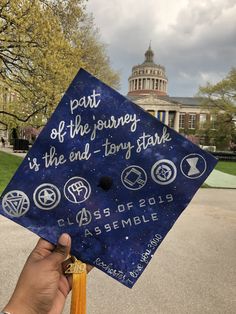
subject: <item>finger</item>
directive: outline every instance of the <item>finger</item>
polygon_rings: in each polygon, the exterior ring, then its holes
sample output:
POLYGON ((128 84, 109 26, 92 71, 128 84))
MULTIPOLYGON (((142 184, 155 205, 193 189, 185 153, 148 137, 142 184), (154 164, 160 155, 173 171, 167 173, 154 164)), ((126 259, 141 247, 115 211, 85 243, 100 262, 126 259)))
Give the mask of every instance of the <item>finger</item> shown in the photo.
POLYGON ((71 238, 68 234, 64 233, 59 237, 58 242, 55 248, 51 254, 48 258, 49 260, 55 264, 55 265, 60 264, 64 261, 69 254, 71 247, 71 238))
POLYGON ((88 274, 94 267, 94 266, 87 264, 86 263, 86 268, 88 274))
POLYGON ((54 250, 55 246, 49 242, 41 238, 40 238, 38 242, 35 247, 30 256, 30 258, 32 258, 36 260, 39 260, 44 258, 51 254, 52 251, 54 250))

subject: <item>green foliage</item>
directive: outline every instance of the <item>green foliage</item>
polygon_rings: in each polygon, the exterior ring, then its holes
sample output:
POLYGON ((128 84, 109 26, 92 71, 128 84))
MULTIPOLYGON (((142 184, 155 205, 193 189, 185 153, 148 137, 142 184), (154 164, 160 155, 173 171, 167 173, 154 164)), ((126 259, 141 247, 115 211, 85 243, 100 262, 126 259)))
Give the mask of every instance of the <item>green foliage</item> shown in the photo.
POLYGON ((221 81, 214 85, 207 83, 207 85, 203 87, 200 87, 199 91, 199 95, 203 98, 203 106, 208 109, 216 113, 220 111, 228 115, 229 121, 236 113, 236 68, 233 68, 226 77, 221 81))
POLYGON ((204 145, 209 146, 215 145, 215 132, 216 130, 212 128, 212 124, 210 122, 206 122, 201 128, 197 130, 197 136, 198 136, 200 140, 200 144, 204 145))
POLYGON ((212 126, 213 125, 209 122, 205 124, 204 129, 198 131, 199 136, 205 137, 205 145, 216 145, 217 149, 221 150, 228 149, 232 147, 236 144, 236 131, 235 127, 236 119, 236 70, 234 67, 229 73, 226 78, 214 85, 209 83, 205 86, 199 88, 199 94, 202 98, 202 107, 209 110, 212 116, 216 116, 215 127, 213 130, 212 126))
POLYGON ((187 135, 195 135, 196 134, 196 130, 194 129, 185 129, 185 132, 183 132, 187 135))
POLYGON ((84 0, 2 0, 0 7, 0 86, 7 88, 18 96, 9 102, 7 108, 2 109, 0 102, 0 121, 12 127, 26 123, 35 126, 40 126, 45 124, 66 89, 80 67, 83 67, 116 89, 119 85, 119 75, 112 70, 103 44, 99 41, 98 34, 93 24, 92 18, 86 15, 84 0))
POLYGON ((232 120, 228 121, 228 114, 218 114, 216 123, 215 138, 215 144, 218 150, 225 150, 229 149, 233 142, 235 137, 236 131, 234 123, 232 120))
POLYGON ((212 122, 206 122, 203 127, 204 128, 197 130, 197 134, 200 139, 200 144, 214 146, 216 146, 217 150, 227 150, 231 148, 235 142, 236 136, 236 132, 235 125, 233 121, 228 121, 228 115, 221 113, 219 113, 216 117, 216 119, 213 124, 212 122))

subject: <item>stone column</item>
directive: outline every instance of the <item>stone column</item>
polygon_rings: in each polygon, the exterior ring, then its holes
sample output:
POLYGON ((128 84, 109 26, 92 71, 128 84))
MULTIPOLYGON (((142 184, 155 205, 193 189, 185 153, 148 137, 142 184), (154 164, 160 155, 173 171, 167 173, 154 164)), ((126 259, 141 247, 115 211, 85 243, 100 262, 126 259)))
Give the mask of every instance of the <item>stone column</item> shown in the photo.
POLYGON ((169 122, 169 112, 167 109, 165 112, 165 119, 164 123, 168 126, 169 122))
POLYGON ((178 132, 179 132, 179 114, 180 116, 179 111, 176 111, 175 113, 174 126, 174 130, 178 132))

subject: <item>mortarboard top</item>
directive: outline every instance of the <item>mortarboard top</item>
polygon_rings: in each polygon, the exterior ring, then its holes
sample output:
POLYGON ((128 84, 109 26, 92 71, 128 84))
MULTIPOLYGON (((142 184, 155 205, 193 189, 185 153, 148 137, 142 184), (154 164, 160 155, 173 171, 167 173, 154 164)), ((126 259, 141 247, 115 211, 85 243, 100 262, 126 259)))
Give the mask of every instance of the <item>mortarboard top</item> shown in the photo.
POLYGON ((81 69, 72 82, 49 121, 42 131, 7 187, 1 197, 0 210, 1 214, 55 244, 60 234, 66 232, 72 236, 72 254, 83 261, 95 266, 128 287, 132 287, 147 265, 159 245, 184 209, 215 166, 216 159, 115 91, 85 71, 81 69))

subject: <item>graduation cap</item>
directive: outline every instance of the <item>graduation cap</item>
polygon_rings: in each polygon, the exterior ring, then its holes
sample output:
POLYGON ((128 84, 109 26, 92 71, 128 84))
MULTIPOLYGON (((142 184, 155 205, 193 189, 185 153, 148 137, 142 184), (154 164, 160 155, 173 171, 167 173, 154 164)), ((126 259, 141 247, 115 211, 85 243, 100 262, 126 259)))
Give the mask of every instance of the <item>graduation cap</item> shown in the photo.
POLYGON ((49 121, 40 134, 7 187, 1 197, 0 210, 1 214, 55 244, 60 234, 67 232, 72 236, 72 254, 85 262, 95 266, 123 284, 131 288, 144 270, 158 247, 179 216, 215 166, 216 159, 121 95, 85 71, 81 69, 72 82, 49 121))

